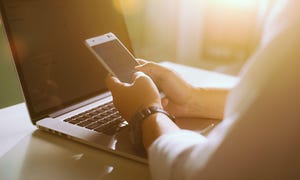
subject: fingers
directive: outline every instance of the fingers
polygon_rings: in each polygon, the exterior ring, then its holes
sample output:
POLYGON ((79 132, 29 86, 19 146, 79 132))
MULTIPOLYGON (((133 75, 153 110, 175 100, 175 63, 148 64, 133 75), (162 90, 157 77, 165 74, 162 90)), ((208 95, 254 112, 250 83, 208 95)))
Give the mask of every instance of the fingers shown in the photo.
POLYGON ((165 98, 161 99, 161 101, 163 108, 166 108, 169 103, 169 99, 168 98, 165 98))
POLYGON ((153 62, 141 59, 136 59, 139 64, 140 65, 136 66, 136 68, 137 70, 142 69, 146 67, 146 69, 149 65, 152 66, 152 64, 156 64, 153 62))
POLYGON ((150 61, 148 61, 141 59, 136 59, 139 64, 139 65, 143 65, 149 62, 150 61))
POLYGON ((143 72, 139 71, 135 72, 133 75, 133 79, 137 79, 143 76, 145 76, 145 74, 143 72))
POLYGON ((157 75, 163 73, 165 68, 155 63, 151 62, 147 62, 141 65, 137 66, 136 65, 136 70, 141 71, 150 76, 153 78, 154 78, 156 74, 157 75))
POLYGON ((106 84, 109 90, 114 91, 118 91, 118 89, 120 89, 124 87, 128 87, 131 86, 137 82, 142 80, 142 79, 146 80, 144 79, 150 80, 150 79, 147 75, 142 72, 138 71, 133 74, 133 78, 134 80, 132 84, 124 83, 123 83, 117 78, 111 75, 108 75, 106 78, 106 84))
POLYGON ((142 65, 136 67, 137 70, 143 72, 152 78, 152 79, 156 84, 156 85, 164 91, 164 87, 162 86, 169 86, 170 82, 172 85, 173 81, 177 81, 178 78, 177 77, 173 71, 167 68, 156 63, 150 62, 149 62, 142 65))
POLYGON ((134 73, 133 76, 134 82, 131 84, 135 84, 141 81, 147 80, 148 82, 150 80, 151 82, 151 78, 144 73, 140 71, 138 71, 134 73))
POLYGON ((141 59, 137 59, 137 60, 140 65, 136 66, 135 68, 136 70, 144 73, 148 75, 152 78, 154 78, 153 74, 152 73, 154 69, 154 72, 157 67, 154 66, 159 66, 158 64, 148 61, 141 59))

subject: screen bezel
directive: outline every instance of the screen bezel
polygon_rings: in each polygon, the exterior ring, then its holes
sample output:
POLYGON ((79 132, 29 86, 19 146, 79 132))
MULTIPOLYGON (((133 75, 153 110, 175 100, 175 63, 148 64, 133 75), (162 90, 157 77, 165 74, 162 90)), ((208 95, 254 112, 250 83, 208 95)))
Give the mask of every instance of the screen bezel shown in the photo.
MULTIPOLYGON (((35 111, 32 103, 29 96, 28 88, 24 80, 24 77, 22 69, 20 64, 19 63, 20 61, 19 56, 16 50, 16 47, 13 41, 13 36, 11 33, 10 27, 8 23, 8 18, 7 18, 5 9, 2 1, 0 0, 0 16, 4 28, 4 32, 7 38, 8 43, 10 48, 11 56, 12 59, 16 70, 18 75, 18 79, 20 83, 22 91, 31 120, 34 125, 37 121, 41 119, 49 116, 49 115, 65 108, 71 107, 85 100, 91 99, 96 97, 104 93, 108 92, 107 88, 90 93, 78 98, 75 98, 58 106, 53 107, 37 112, 35 111)), ((120 11, 115 13, 119 13, 122 22, 122 26, 124 26, 126 31, 124 34, 127 34, 127 47, 132 54, 134 54, 129 36, 127 25, 125 21, 124 12, 120 11)))

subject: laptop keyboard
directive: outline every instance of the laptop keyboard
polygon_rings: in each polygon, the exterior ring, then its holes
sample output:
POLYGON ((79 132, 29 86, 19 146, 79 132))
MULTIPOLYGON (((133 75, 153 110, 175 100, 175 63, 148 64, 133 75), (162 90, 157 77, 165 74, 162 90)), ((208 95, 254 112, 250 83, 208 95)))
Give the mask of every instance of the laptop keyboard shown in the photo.
POLYGON ((114 106, 112 102, 108 102, 110 103, 107 103, 92 109, 79 114, 74 116, 70 118, 65 119, 64 121, 77 126, 84 127, 88 129, 106 134, 111 135, 112 135, 119 131, 128 125, 127 121, 121 117, 119 113, 114 106))

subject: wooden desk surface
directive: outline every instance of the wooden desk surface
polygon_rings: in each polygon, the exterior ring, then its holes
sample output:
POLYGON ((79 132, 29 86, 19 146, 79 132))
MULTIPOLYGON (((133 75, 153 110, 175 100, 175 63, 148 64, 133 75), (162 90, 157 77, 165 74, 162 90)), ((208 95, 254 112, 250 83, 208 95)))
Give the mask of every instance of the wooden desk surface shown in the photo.
MULTIPOLYGON (((38 130, 31 123, 24 102, 17 105, 0 110, 0 179, 93 179, 150 179, 150 175, 148 166, 113 154, 66 139, 38 130)), ((163 65, 170 67, 179 72, 184 79, 197 86, 216 87, 233 87, 238 80, 237 78, 207 71, 166 62, 163 65)), ((203 132, 209 130, 219 122, 211 120, 205 120, 194 119, 187 121, 179 121, 180 126, 187 129, 191 129, 203 132)))

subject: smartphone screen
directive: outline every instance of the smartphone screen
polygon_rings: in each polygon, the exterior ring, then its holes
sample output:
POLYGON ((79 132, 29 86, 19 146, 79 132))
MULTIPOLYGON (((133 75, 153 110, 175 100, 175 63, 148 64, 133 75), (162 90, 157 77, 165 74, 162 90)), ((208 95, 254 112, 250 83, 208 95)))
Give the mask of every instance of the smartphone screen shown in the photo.
MULTIPOLYGON (((113 38, 102 42, 97 42, 95 43, 91 46, 90 47, 93 52, 103 64, 110 73, 117 77, 120 81, 130 83, 132 82, 132 75, 135 71, 135 66, 139 65, 133 56, 118 39, 114 38, 114 36, 110 36, 113 38)), ((107 37, 110 38, 109 34, 107 37)))

